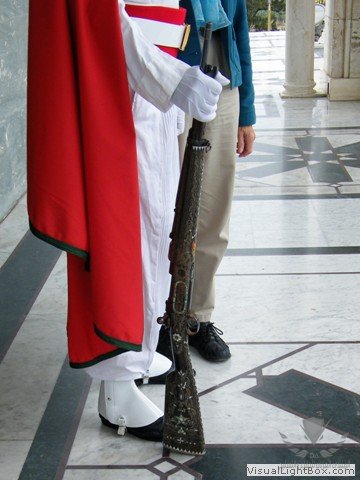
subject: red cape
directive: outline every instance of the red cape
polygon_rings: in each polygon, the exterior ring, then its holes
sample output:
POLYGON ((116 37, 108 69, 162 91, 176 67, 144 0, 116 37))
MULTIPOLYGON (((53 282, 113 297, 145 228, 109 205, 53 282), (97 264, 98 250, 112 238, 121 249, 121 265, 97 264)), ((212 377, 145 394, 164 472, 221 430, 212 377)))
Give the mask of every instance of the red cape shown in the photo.
POLYGON ((138 179, 134 128, 131 109, 117 0, 30 0, 28 84, 28 207, 31 229, 37 236, 73 254, 69 256, 69 317, 68 328, 70 361, 73 366, 87 366, 100 360, 128 350, 141 350, 143 330, 142 274, 138 179), (85 261, 90 268, 85 270, 85 261))

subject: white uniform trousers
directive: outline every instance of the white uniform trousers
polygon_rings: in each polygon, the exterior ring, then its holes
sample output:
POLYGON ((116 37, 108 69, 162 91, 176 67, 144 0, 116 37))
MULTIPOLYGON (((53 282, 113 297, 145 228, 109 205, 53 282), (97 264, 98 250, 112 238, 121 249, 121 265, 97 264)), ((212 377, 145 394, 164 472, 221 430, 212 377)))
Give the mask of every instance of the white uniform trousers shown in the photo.
POLYGON ((174 105, 164 114, 139 95, 135 93, 133 104, 133 113, 136 132, 139 176, 142 241, 143 289, 144 303, 144 336, 141 352, 127 352, 99 363, 86 369, 91 376, 103 380, 132 380, 141 377, 148 370, 153 359, 157 344, 160 325, 157 324, 157 318, 165 313, 165 302, 169 294, 170 282, 168 254, 169 242, 169 235, 171 231, 179 176, 179 160, 177 132, 178 109, 174 105))

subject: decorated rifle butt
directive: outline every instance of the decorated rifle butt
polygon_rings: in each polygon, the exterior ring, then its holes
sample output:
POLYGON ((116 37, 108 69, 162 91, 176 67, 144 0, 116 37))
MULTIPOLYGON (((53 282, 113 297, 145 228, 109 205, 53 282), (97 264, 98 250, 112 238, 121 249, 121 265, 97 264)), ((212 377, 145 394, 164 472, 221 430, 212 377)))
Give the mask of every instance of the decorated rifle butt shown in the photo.
POLYGON ((177 318, 174 323, 174 328, 171 327, 170 334, 176 368, 167 376, 166 383, 165 408, 165 417, 167 420, 164 425, 163 443, 164 447, 176 452, 193 455, 203 455, 205 452, 205 444, 200 407, 188 346, 187 329, 186 325, 181 326, 182 319, 177 318))

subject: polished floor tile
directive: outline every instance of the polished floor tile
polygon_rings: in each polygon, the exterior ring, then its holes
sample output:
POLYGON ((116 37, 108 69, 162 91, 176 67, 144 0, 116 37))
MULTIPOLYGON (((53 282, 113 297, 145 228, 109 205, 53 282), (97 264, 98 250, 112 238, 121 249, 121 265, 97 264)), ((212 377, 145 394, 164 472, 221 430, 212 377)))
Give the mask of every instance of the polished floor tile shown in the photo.
POLYGON ((28 218, 26 205, 20 201, 12 212, 0 224, 0 267, 2 266, 25 234, 28 230, 28 218))
POLYGON ((8 441, 4 440, 0 440, 0 478, 7 480, 16 480, 18 479, 28 452, 31 446, 31 440, 10 440, 8 441))
POLYGON ((0 440, 31 440, 35 434, 60 371, 62 363, 66 355, 65 312, 61 315, 48 315, 43 316, 30 314, 20 330, 0 367, 1 394, 0 399, 0 440))
POLYGON ((234 275, 241 276, 271 276, 308 275, 331 274, 360 274, 360 259, 358 254, 349 255, 333 255, 329 254, 327 255, 301 255, 243 256, 225 256, 217 272, 217 276, 230 276, 234 275))
POLYGON ((126 480, 130 478, 132 479, 145 480, 154 480, 159 479, 159 475, 151 472, 144 468, 142 469, 128 469, 114 470, 110 471, 106 468, 107 469, 93 470, 88 469, 84 470, 67 470, 63 478, 65 480, 97 480, 100 478, 104 480, 126 480))
POLYGON ((280 375, 287 371, 294 369, 314 377, 318 377, 322 380, 331 384, 335 384, 340 388, 360 394, 360 381, 355 366, 360 354, 360 343, 346 343, 338 342, 332 343, 314 344, 309 348, 299 352, 295 356, 285 358, 264 368, 263 371, 265 375, 280 375))
POLYGON ((358 314, 360 307, 360 298, 357 293, 360 287, 360 280, 359 273, 352 274, 322 275, 260 276, 245 276, 217 277, 216 281, 217 301, 214 316, 214 320, 218 326, 226 332, 226 339, 236 341, 285 341, 356 340, 360 338, 360 324, 358 320, 358 314))

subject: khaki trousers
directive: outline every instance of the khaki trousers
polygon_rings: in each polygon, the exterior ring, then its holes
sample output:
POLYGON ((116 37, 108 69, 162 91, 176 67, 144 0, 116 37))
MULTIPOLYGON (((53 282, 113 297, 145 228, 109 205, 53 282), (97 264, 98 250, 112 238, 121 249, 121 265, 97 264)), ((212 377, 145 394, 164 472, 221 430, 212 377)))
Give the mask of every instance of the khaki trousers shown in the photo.
MULTIPOLYGON (((214 280, 215 274, 227 248, 229 233, 229 221, 233 194, 236 160, 236 150, 239 114, 239 92, 237 88, 231 89, 227 87, 223 91, 220 97, 216 118, 207 124, 205 137, 210 141, 213 149, 206 155, 198 224, 197 247, 195 261, 195 276, 192 301, 192 309, 197 315, 201 322, 209 321, 215 306, 215 289, 214 280)), ((186 140, 192 119, 186 117, 186 126, 184 134, 179 137, 180 156, 182 160, 186 144, 186 140)))

